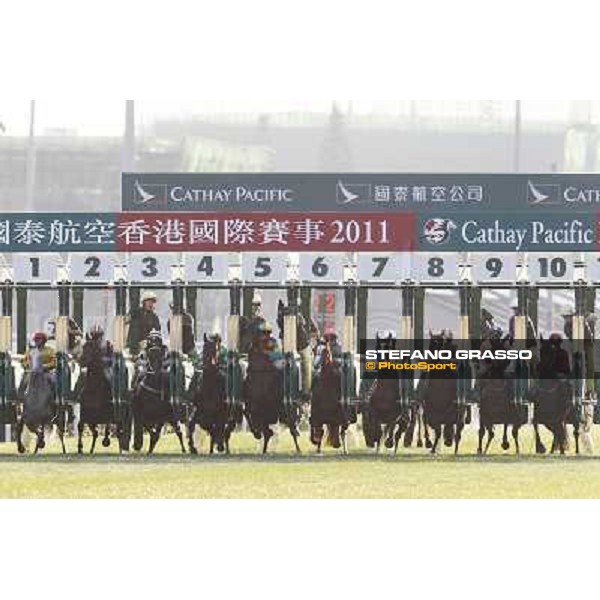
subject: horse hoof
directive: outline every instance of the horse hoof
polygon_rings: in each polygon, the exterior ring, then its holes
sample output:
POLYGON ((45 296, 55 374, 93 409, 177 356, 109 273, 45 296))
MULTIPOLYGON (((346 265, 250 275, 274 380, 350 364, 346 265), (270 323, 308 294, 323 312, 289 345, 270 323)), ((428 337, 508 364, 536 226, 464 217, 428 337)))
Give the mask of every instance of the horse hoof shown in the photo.
POLYGON ((501 447, 502 449, 506 451, 507 450, 511 447, 510 446, 508 442, 502 442, 501 447))
POLYGON ((196 447, 190 447, 189 450, 191 455, 198 455, 198 451, 196 447))
POLYGON ((545 446, 541 445, 537 446, 536 447, 536 453, 539 454, 545 454, 546 450, 545 446))
POLYGON ((425 443, 425 447, 428 449, 432 449, 433 447, 432 441, 428 440, 425 443))
POLYGON ((78 451, 77 449, 78 454, 83 454, 83 449, 82 447, 78 447, 78 451))
POLYGON ((39 450, 40 449, 44 449, 46 445, 45 441, 40 441, 38 445, 39 450))
POLYGON ((18 448, 18 453, 21 454, 25 453, 26 448, 22 445, 19 445, 18 448))
POLYGON ((224 444, 221 443, 217 445, 217 451, 221 453, 224 452, 225 449, 224 444))
POLYGON ((135 450, 133 451, 140 452, 142 449, 142 444, 134 444, 133 449, 135 450))
POLYGON ((419 440, 417 443, 417 448, 421 448, 423 447, 423 443, 422 440, 419 440))
POLYGON ((102 441, 102 446, 106 448, 110 446, 110 439, 108 438, 104 438, 102 441))
POLYGON ((385 445, 386 449, 392 449, 394 446, 394 441, 389 439, 388 438, 385 442, 385 445))

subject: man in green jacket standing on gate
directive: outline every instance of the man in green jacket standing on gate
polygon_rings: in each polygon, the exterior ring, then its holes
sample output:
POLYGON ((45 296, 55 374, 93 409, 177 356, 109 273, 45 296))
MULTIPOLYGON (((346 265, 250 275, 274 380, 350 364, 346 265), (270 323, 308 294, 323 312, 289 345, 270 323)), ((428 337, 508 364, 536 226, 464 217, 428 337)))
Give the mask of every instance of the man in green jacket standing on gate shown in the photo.
POLYGON ((155 293, 151 291, 145 291, 142 295, 141 302, 141 306, 131 310, 129 317, 129 327, 127 341, 127 347, 133 356, 137 356, 143 347, 150 332, 154 330, 161 332, 160 320, 155 312, 157 297, 155 293))

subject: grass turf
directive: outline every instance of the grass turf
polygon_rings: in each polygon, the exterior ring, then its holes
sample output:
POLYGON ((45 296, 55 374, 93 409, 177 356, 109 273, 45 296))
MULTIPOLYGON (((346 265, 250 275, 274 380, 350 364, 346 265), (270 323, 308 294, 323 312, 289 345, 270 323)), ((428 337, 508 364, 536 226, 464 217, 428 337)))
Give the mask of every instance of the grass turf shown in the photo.
MULTIPOLYGON (((60 454, 57 440, 51 441, 41 455, 17 455, 15 444, 0 444, 0 498, 595 498, 600 497, 600 456, 541 456, 533 456, 533 441, 529 426, 522 433, 522 456, 516 457, 513 450, 503 454, 499 446, 499 427, 489 456, 476 456, 476 432, 470 427, 466 432, 459 456, 454 456, 449 448, 442 448, 441 454, 432 457, 425 449, 400 449, 396 456, 383 452, 378 455, 365 452, 362 440, 357 434, 348 457, 328 448, 322 456, 316 456, 304 433, 301 442, 303 455, 295 456, 288 432, 282 429, 272 453, 265 457, 257 454, 256 444, 249 434, 238 433, 232 438, 232 456, 206 456, 206 440, 198 457, 178 454, 177 441, 172 434, 162 437, 154 457, 134 454, 118 456, 115 441, 107 451, 98 444, 96 456, 75 454, 76 440, 68 439, 68 456, 60 454)), ((594 433, 595 448, 600 448, 600 434, 594 433)), ((550 437, 546 434, 543 441, 550 447, 550 437)), ((85 443, 88 449, 90 440, 86 438, 85 443)))

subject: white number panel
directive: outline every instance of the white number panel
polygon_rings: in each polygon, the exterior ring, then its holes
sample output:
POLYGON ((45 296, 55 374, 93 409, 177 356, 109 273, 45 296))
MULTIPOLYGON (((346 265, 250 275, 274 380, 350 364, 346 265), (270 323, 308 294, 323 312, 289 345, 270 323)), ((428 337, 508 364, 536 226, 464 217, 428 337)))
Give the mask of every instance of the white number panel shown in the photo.
POLYGON ((252 282, 281 282, 287 279, 287 255, 284 253, 244 253, 242 256, 242 280, 252 282))
POLYGON ((71 255, 70 270, 70 280, 77 282, 108 282, 112 280, 114 275, 114 256, 106 254, 93 253, 87 254, 76 253, 71 255))
POLYGON ((212 254, 188 253, 185 257, 185 277, 187 281, 192 282, 220 283, 224 283, 228 281, 228 258, 227 254, 212 254))
POLYGON ((515 282, 517 275, 517 263, 518 255, 514 253, 499 254, 491 253, 473 253, 471 256, 471 273, 473 282, 515 282))
POLYGON ((543 281, 548 282, 552 281, 559 282, 568 282, 573 280, 574 272, 574 256, 570 253, 566 253, 562 255, 557 255, 541 253, 529 253, 527 259, 529 281, 543 281))
POLYGON ((131 254, 128 261, 128 276, 130 281, 172 281, 171 270, 172 256, 158 253, 156 254, 131 254))
POLYGON ((358 280, 368 282, 393 282, 397 280, 404 280, 412 277, 412 253, 404 252, 406 253, 387 254, 381 253, 359 253, 358 257, 357 272, 358 280))
POLYGON ((320 254, 300 254, 299 269, 301 281, 316 282, 341 282, 343 278, 343 255, 339 254, 330 254, 326 253, 320 254))
POLYGON ((50 254, 28 255, 17 254, 13 256, 14 281, 19 282, 29 282, 33 283, 40 282, 51 282, 56 280, 59 261, 58 256, 50 254))
POLYGON ((420 281, 426 281, 430 282, 441 281, 457 282, 459 277, 458 268, 459 257, 457 253, 416 253, 415 267, 416 279, 420 281))

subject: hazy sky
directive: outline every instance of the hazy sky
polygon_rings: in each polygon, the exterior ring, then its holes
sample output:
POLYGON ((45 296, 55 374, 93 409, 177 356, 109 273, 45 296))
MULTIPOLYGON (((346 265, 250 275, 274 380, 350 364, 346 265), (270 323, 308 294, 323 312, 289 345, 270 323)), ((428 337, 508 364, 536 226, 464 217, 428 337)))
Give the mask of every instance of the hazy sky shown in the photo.
MULTIPOLYGON (((39 134, 51 129, 73 129, 84 135, 119 135, 123 126, 124 100, 109 101, 71 100, 50 100, 36 100, 36 129, 39 134)), ((136 101, 137 122, 149 123, 157 116, 181 116, 192 113, 201 114, 237 112, 257 113, 262 112, 313 111, 327 113, 333 100, 299 102, 293 99, 280 98, 261 101, 240 98, 223 101, 207 101, 179 103, 175 101, 136 101)), ((500 114, 509 117, 514 109, 514 103, 506 100, 496 101, 471 100, 467 101, 423 101, 417 101, 417 110, 423 116, 467 116, 481 111, 483 103, 487 102, 500 114)), ((6 135, 24 135, 28 129, 29 100, 4 100, 0 101, 0 117, 6 128, 6 135)), ((562 120, 568 117, 572 110, 572 101, 528 101, 523 102, 523 118, 529 120, 562 120)), ((407 114, 410 109, 410 100, 375 102, 363 99, 336 98, 343 111, 350 109, 355 113, 370 113, 407 114)))

